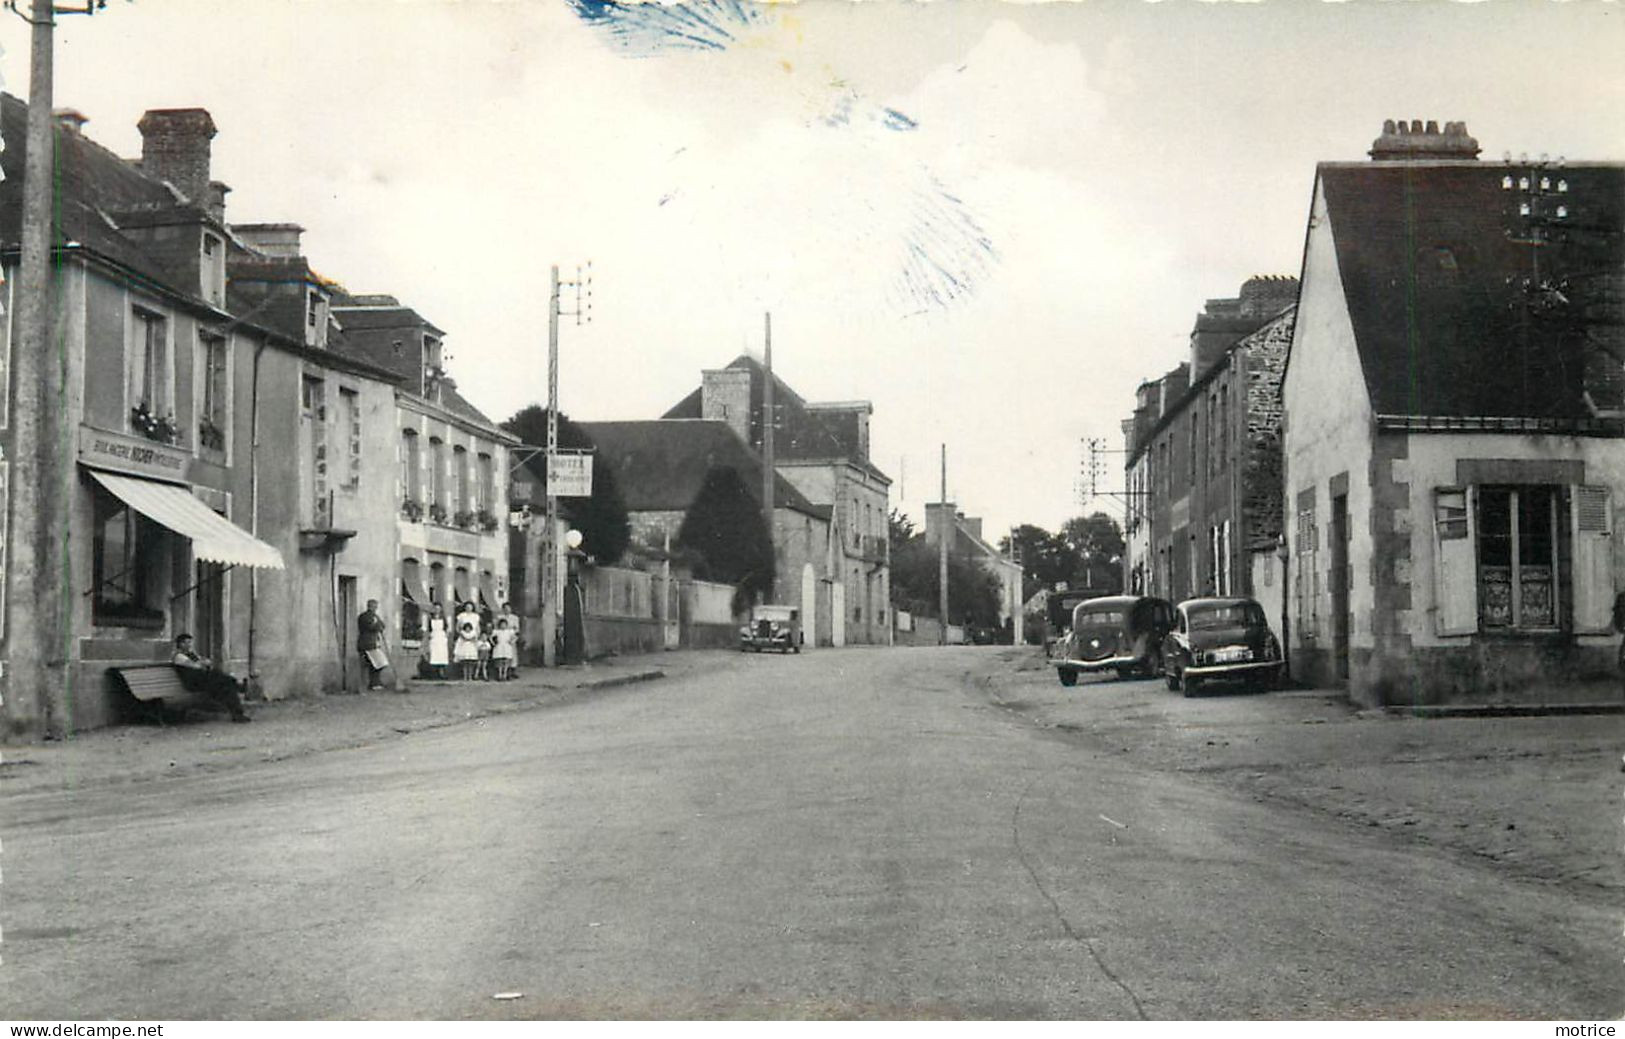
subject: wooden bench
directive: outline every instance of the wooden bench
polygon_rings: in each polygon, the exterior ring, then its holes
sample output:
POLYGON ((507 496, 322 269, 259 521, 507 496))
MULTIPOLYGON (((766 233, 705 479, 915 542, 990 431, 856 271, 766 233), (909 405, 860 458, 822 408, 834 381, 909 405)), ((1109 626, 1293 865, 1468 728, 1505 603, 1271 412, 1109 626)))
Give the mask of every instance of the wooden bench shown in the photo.
POLYGON ((176 665, 165 663, 153 663, 108 668, 108 673, 117 680, 142 709, 162 723, 165 713, 184 714, 190 707, 214 707, 213 700, 204 693, 187 689, 183 683, 176 665))

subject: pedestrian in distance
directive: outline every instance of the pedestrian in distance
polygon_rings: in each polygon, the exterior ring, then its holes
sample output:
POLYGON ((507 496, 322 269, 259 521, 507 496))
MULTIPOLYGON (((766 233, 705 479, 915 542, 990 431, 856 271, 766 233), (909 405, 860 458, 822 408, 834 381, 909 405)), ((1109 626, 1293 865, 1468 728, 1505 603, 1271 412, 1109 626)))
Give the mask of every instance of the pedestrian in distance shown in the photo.
POLYGON ((386 635, 387 626, 378 612, 378 600, 368 599, 364 613, 359 615, 357 622, 357 647, 367 674, 369 691, 383 688, 382 677, 384 670, 389 666, 386 635))
POLYGON ((190 691, 202 693, 228 711, 233 723, 246 723, 251 721, 243 706, 240 695, 242 684, 234 676, 213 667, 212 661, 197 654, 193 648, 193 638, 188 632, 176 635, 172 660, 183 687, 190 691))
POLYGON ((426 630, 427 663, 431 674, 436 678, 444 681, 448 676, 447 671, 450 661, 449 635, 446 618, 440 603, 432 603, 426 630))
POLYGON ((507 618, 498 616, 492 636, 492 660, 498 681, 505 681, 509 678, 516 647, 516 631, 509 627, 507 618))
POLYGON ((464 602, 455 620, 455 633, 456 639, 453 650, 453 660, 458 663, 462 680, 467 681, 472 680, 478 660, 479 615, 472 602, 464 602))

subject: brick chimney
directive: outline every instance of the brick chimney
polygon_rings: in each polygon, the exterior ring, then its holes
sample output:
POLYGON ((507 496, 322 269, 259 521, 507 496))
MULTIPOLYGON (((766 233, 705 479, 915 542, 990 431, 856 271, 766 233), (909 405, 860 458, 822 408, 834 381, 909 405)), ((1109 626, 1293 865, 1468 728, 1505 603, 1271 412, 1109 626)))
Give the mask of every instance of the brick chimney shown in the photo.
POLYGON ((1481 150, 1476 140, 1468 135, 1464 121, 1446 122, 1441 132, 1437 121, 1407 120, 1385 120, 1381 134, 1368 153, 1373 161, 1435 161, 1442 160, 1475 161, 1481 150))
POLYGON ((249 247, 267 256, 285 259, 294 259, 301 256, 300 242, 303 229, 300 225, 289 223, 263 223, 259 224, 241 224, 232 226, 233 233, 249 247))
POLYGON ((201 207, 208 206, 210 178, 210 141, 217 131, 208 112, 200 108, 148 110, 137 124, 143 139, 141 167, 147 174, 168 181, 190 202, 201 207))

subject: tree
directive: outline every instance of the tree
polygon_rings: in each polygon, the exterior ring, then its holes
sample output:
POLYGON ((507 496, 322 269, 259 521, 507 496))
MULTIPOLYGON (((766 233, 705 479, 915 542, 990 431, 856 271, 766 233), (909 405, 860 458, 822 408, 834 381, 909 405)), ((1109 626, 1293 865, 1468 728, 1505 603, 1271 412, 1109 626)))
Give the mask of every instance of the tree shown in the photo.
POLYGON ((1126 548, 1121 529, 1115 520, 1106 513, 1097 511, 1085 517, 1076 517, 1063 524, 1061 536, 1079 561, 1072 587, 1096 587, 1116 592, 1122 589, 1122 562, 1126 548))
POLYGON ((696 568, 696 577, 736 585, 739 595, 736 604, 765 599, 773 589, 775 560, 772 542, 761 509, 742 476, 733 467, 717 466, 709 469, 699 492, 685 514, 676 541, 679 548, 693 551, 701 564, 696 568))
MULTIPOLYGON (((563 499, 561 507, 583 536, 582 551, 602 564, 613 564, 621 559, 630 541, 631 530, 626 507, 617 485, 613 468, 607 465, 594 464, 592 495, 585 499, 563 499)), ((530 446, 546 446, 548 410, 540 405, 529 405, 501 424, 502 428, 530 446)), ((594 450, 596 445, 585 431, 561 412, 558 418, 558 443, 561 448, 594 450)), ((545 453, 538 453, 526 461, 526 468, 545 490, 546 478, 545 453)))
POLYGON ((910 517, 899 509, 893 508, 888 515, 888 538, 890 551, 893 555, 917 535, 918 531, 910 517))
MULTIPOLYGON (((940 563, 937 546, 928 542, 922 534, 912 534, 901 547, 893 549, 890 575, 893 603, 897 607, 922 616, 936 617, 939 613, 940 563)), ((984 627, 997 627, 1000 611, 1000 591, 996 580, 972 560, 959 553, 951 553, 949 560, 950 623, 962 621, 984 627)))

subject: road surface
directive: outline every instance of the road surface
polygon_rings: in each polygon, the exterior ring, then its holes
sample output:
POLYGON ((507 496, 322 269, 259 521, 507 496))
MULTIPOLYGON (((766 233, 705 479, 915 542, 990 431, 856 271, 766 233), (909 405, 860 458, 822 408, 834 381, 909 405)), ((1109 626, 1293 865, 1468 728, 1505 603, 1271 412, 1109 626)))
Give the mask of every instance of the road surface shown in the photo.
POLYGON ((964 647, 740 657, 717 674, 618 689, 553 707, 427 732, 372 746, 191 778, 10 798, 4 812, 0 1018, 900 1018, 1137 1019, 1448 1017, 1616 1018, 1621 1010, 1617 908, 1267 803, 1044 730, 995 703, 975 677, 998 665, 993 650, 964 647))

